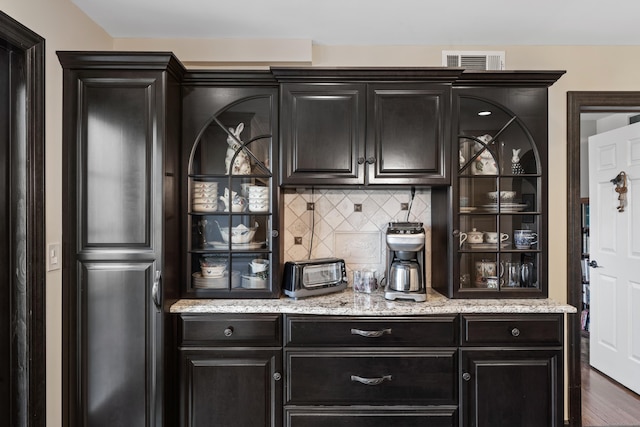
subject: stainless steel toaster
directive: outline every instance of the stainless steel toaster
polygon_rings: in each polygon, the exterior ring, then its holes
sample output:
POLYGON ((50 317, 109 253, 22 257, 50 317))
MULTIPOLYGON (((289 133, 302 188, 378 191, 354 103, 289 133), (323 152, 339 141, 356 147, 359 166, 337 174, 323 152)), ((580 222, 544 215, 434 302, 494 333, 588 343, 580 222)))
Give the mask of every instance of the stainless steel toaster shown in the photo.
POLYGON ((282 288, 286 295, 295 299, 341 291, 347 287, 346 265, 343 259, 333 258, 320 258, 298 261, 290 261, 285 263, 284 267, 282 288))

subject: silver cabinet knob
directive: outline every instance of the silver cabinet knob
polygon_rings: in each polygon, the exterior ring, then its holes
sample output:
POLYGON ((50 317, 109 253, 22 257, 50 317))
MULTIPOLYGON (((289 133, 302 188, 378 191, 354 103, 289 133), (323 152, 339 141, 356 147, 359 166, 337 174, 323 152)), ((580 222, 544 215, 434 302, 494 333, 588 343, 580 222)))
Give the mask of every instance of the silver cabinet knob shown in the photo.
POLYGON ((514 327, 511 331, 511 335, 514 337, 518 337, 520 335, 520 331, 519 329, 514 327))
POLYGON ((276 381, 280 381, 282 377, 281 373, 277 372, 276 371, 273 375, 273 379, 276 381))
POLYGON ((234 331, 234 330, 232 326, 228 326, 224 331, 224 335, 227 337, 231 337, 234 331))
POLYGON ((467 372, 463 373, 462 377, 464 381, 469 381, 471 379, 471 375, 467 372))

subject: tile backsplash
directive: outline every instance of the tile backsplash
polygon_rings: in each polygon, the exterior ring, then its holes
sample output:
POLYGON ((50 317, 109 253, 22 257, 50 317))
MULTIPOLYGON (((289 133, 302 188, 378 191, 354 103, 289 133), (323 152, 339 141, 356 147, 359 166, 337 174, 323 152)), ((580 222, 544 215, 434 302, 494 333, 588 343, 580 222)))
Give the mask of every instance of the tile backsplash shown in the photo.
POLYGON ((423 222, 426 234, 425 253, 426 260, 425 275, 428 287, 430 282, 431 193, 429 189, 417 189, 412 204, 410 191, 406 189, 397 190, 365 189, 308 189, 287 189, 284 193, 284 244, 284 261, 299 260, 312 258, 336 257, 345 259, 350 286, 352 281, 352 271, 356 269, 376 269, 380 280, 384 276, 387 262, 385 236, 387 226, 390 221, 406 221, 423 222), (402 210, 403 204, 410 204, 410 211, 402 210), (312 202, 313 210, 308 209, 312 202), (406 212, 410 212, 408 220, 406 212))

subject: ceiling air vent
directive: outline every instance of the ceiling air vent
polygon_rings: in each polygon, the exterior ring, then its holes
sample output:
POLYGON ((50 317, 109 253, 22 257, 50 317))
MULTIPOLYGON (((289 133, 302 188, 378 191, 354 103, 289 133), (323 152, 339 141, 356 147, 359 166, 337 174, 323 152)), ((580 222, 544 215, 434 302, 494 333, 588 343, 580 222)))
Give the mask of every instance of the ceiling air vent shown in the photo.
POLYGON ((478 70, 505 70, 505 51, 442 51, 442 65, 446 67, 451 67, 478 70))

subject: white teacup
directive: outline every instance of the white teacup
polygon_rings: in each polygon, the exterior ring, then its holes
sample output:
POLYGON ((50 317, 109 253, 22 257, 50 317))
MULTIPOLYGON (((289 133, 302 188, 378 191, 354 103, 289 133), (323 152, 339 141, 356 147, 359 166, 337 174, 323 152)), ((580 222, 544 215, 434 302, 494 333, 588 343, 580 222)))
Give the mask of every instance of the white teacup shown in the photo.
POLYGON ((509 239, 509 235, 505 233, 491 232, 485 232, 485 242, 487 243, 494 244, 498 243, 498 236, 500 236, 500 242, 503 242, 509 239))
POLYGON ((257 258, 259 259, 253 259, 250 264, 251 270, 254 274, 266 271, 269 265, 269 261, 266 259, 257 258))

